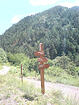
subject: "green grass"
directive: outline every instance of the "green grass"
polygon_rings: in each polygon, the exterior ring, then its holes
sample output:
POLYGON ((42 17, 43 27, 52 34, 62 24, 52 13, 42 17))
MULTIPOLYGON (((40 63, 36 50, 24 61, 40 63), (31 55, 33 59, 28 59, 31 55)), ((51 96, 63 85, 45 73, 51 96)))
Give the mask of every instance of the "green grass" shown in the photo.
POLYGON ((50 67, 49 69, 45 70, 45 80, 47 81, 51 81, 52 82, 66 84, 75 86, 79 86, 79 76, 74 76, 70 75, 64 70, 58 67, 51 67, 53 68, 50 67))
POLYGON ((45 76, 45 80, 48 81, 56 83, 69 84, 67 85, 78 86, 79 88, 79 77, 74 77, 65 73, 64 75, 64 72, 62 76, 49 76, 47 73, 45 76))
POLYGON ((53 103, 59 103, 60 98, 61 98, 59 94, 61 94, 57 91, 54 91, 52 94, 52 96, 50 92, 47 92, 46 95, 42 95, 40 91, 40 89, 35 88, 33 85, 28 83, 29 82, 25 80, 24 82, 23 80, 23 85, 21 82, 19 78, 16 78, 18 77, 13 75, 9 74, 5 76, 1 76, 0 85, 0 94, 1 94, 0 98, 2 101, 2 97, 5 97, 5 99, 13 98, 12 99, 13 100, 20 104, 25 105, 25 103, 28 105, 43 105, 41 104, 46 105, 48 102, 53 103), (54 100, 51 98, 54 97, 54 100), (13 96, 15 97, 12 98, 12 96, 13 96), (57 101, 56 99, 57 97, 57 101))
MULTIPOLYGON (((1 77, 0 80, 0 100, 4 100, 3 99, 4 96, 5 100, 9 100, 9 99, 14 101, 15 102, 17 103, 15 104, 22 105, 49 105, 47 104, 52 105, 79 105, 79 102, 75 101, 75 97, 74 99, 74 103, 75 103, 77 104, 73 104, 73 101, 67 98, 64 98, 61 92, 59 91, 54 90, 46 91, 46 94, 44 95, 42 95, 40 89, 35 88, 33 84, 29 84, 28 81, 24 80, 23 83, 23 85, 20 78, 20 74, 18 73, 21 73, 17 70, 19 70, 17 67, 17 69, 13 67, 12 66, 12 71, 10 71, 7 75, 3 76, 0 76, 1 77)), ((4 104, 2 103, 0 103, 2 105, 4 104)))
POLYGON ((1 71, 3 67, 0 63, 0 69, 1 71))
MULTIPOLYGON (((79 88, 79 77, 78 76, 74 76, 70 75, 65 71, 62 69, 58 67, 51 67, 53 68, 50 67, 49 69, 45 69, 44 71, 45 73, 44 78, 45 76, 45 81, 48 81, 56 83, 68 84, 69 85, 78 86, 79 88)), ((26 73, 26 77, 35 78, 40 79, 40 74, 35 72, 36 71, 29 72, 31 71, 26 70, 27 72, 26 73)), ((12 70, 9 72, 14 75, 17 74, 15 75, 20 76, 21 72, 21 71, 19 67, 11 67, 12 70)))
POLYGON ((72 99, 69 98, 65 98, 65 105, 79 105, 79 99, 76 99, 75 95, 72 99))

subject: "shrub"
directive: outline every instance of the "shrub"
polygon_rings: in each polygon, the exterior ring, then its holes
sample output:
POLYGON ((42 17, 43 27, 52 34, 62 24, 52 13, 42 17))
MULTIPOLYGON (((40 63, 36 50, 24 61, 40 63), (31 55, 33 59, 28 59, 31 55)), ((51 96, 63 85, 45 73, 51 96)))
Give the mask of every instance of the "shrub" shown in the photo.
POLYGON ((24 74, 26 77, 28 74, 28 72, 35 72, 33 71, 39 72, 38 68, 38 64, 37 59, 33 58, 35 59, 28 59, 30 58, 27 59, 22 62, 24 74))
POLYGON ((48 63, 51 67, 53 64, 53 60, 49 59, 48 58, 48 63))
POLYGON ((75 74, 79 76, 79 67, 75 67, 75 74))
POLYGON ((78 67, 79 65, 79 55, 78 53, 75 57, 75 62, 78 67))
POLYGON ((7 61, 7 56, 5 51, 1 48, 0 49, 0 63, 6 63, 7 61))
POLYGON ((75 75, 75 66, 76 66, 72 60, 71 62, 71 59, 67 56, 63 55, 65 56, 57 57, 53 60, 53 66, 61 67, 61 68, 65 70, 68 74, 75 75))
POLYGON ((21 53, 14 54, 10 53, 7 54, 8 61, 12 64, 16 65, 20 65, 22 61, 26 60, 27 58, 27 56, 25 54, 21 53))
POLYGON ((34 59, 30 59, 29 66, 28 68, 31 72, 33 70, 37 72, 38 72, 38 64, 37 59, 33 58, 34 59))

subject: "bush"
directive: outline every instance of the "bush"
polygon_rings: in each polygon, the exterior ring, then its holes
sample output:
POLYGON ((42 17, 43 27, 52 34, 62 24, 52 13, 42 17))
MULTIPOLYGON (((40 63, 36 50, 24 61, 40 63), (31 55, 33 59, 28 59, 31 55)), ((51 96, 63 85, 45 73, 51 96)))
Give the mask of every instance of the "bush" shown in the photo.
POLYGON ((76 66, 72 60, 71 62, 71 59, 67 56, 63 55, 65 56, 57 57, 53 60, 53 66, 61 67, 61 68, 65 70, 68 74, 75 75, 75 68, 76 66))
POLYGON ((0 49, 0 63, 6 63, 7 61, 7 56, 5 51, 1 48, 0 49))
POLYGON ((79 76, 79 67, 75 67, 75 74, 79 76))
POLYGON ((53 60, 49 59, 48 58, 48 63, 51 67, 53 64, 53 60))
POLYGON ((27 68, 31 71, 33 70, 37 72, 38 72, 38 64, 37 59, 33 58, 34 59, 30 59, 29 66, 29 68, 27 68))
POLYGON ((19 66, 21 67, 21 63, 23 67, 23 72, 24 76, 27 76, 29 72, 34 71, 38 72, 38 64, 37 59, 34 59, 36 58, 31 59, 24 54, 22 53, 13 54, 11 53, 7 53, 7 57, 9 62, 14 65, 19 66))
POLYGON ((24 74, 26 77, 28 74, 28 72, 35 72, 33 71, 39 72, 38 68, 38 64, 37 59, 33 58, 35 59, 28 59, 30 58, 27 59, 22 62, 24 74))
POLYGON ((76 66, 79 66, 79 55, 78 53, 75 57, 75 60, 76 66))
POLYGON ((12 64, 17 65, 21 65, 21 62, 27 59, 27 56, 25 54, 21 53, 14 54, 10 53, 7 54, 8 61, 12 64))
POLYGON ((56 57, 53 61, 53 65, 56 66, 58 66, 64 69, 68 69, 68 68, 71 64, 72 63, 70 58, 66 56, 64 56, 58 57, 60 56, 56 57))
POLYGON ((52 76, 54 77, 57 76, 61 77, 61 76, 64 72, 64 70, 62 68, 58 67, 52 67, 54 66, 50 67, 46 70, 45 69, 45 74, 49 75, 49 77, 53 77, 52 76))

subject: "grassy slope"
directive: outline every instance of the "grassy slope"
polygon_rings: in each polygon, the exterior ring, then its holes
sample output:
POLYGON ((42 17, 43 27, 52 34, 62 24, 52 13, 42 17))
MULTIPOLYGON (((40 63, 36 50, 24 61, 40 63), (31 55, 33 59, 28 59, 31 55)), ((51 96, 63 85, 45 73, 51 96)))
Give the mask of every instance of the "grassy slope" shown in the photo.
POLYGON ((3 68, 1 64, 0 65, 0 70, 2 70, 2 68, 3 68))
POLYGON ((79 105, 79 103, 74 100, 73 102, 73 100, 65 99, 59 91, 52 90, 50 91, 46 91, 46 94, 44 96, 40 93, 40 89, 36 89, 33 85, 28 83, 28 81, 24 80, 22 85, 21 81, 19 77, 20 77, 20 74, 15 71, 19 69, 17 68, 18 69, 13 68, 12 71, 13 72, 9 72, 6 76, 0 76, 1 77, 0 82, 0 104, 3 105, 3 104, 5 105, 9 103, 12 105, 18 105, 16 104, 21 105, 48 105, 50 102, 50 105, 79 105))
POLYGON ((79 87, 79 77, 78 76, 74 76, 70 75, 66 72, 62 70, 63 69, 56 67, 51 68, 54 70, 51 70, 50 68, 47 70, 45 70, 45 80, 48 81, 60 83, 66 84, 70 85, 77 86, 79 87))
MULTIPOLYGON (((52 67, 52 71, 51 68, 51 67, 48 69, 46 69, 44 70, 45 74, 44 76, 46 81, 48 81, 56 83, 69 84, 67 85, 78 86, 79 88, 79 77, 77 76, 73 76, 66 73, 68 72, 62 71, 64 70, 58 67, 52 67)), ((34 72, 36 71, 31 71, 31 72, 27 70, 26 75, 26 77, 35 78, 40 79, 40 77, 39 73, 34 72)), ((18 76, 20 73, 20 68, 19 67, 15 68, 13 67, 11 71, 9 71, 13 74, 17 73, 18 76)), ((24 71, 23 72, 24 74, 24 71)))
POLYGON ((48 91, 47 94, 43 96, 40 92, 40 89, 35 89, 33 85, 28 83, 27 81, 24 81, 23 84, 21 82, 19 78, 18 80, 16 75, 13 75, 9 74, 5 76, 1 76, 0 85, 0 104, 3 105, 3 104, 5 105, 9 103, 11 104, 14 103, 15 105, 19 104, 17 105, 27 105, 25 104, 30 105, 30 104, 33 105, 40 105, 44 104, 42 105, 47 105, 48 102, 52 104, 56 103, 54 104, 59 105, 61 97, 59 96, 61 95, 60 92, 56 91, 51 93, 53 94, 51 95, 50 91, 48 96, 48 91), (54 97, 55 100, 52 99, 53 95, 54 97))

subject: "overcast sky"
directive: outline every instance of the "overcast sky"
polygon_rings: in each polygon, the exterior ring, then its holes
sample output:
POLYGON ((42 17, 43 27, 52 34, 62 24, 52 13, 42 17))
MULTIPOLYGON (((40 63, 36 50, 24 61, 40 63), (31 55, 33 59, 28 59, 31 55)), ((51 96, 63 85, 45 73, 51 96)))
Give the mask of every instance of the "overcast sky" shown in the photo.
POLYGON ((0 35, 4 33, 6 29, 7 29, 14 24, 21 20, 23 17, 33 14, 40 12, 41 12, 55 6, 59 5, 67 7, 69 7, 69 8, 73 6, 79 6, 79 0, 0 0, 0 35))

